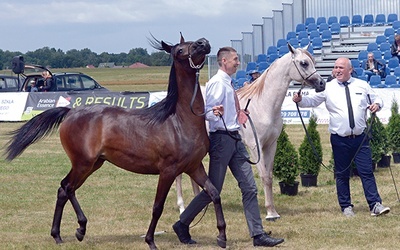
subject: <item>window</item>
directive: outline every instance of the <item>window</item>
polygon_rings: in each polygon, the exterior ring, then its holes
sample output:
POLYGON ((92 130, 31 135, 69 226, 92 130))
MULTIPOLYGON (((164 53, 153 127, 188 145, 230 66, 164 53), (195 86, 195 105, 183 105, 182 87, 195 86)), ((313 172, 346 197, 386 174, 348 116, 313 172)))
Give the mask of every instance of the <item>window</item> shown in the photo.
POLYGON ((82 82, 83 84, 83 88, 88 89, 92 89, 96 87, 96 82, 94 80, 87 76, 81 76, 82 82))

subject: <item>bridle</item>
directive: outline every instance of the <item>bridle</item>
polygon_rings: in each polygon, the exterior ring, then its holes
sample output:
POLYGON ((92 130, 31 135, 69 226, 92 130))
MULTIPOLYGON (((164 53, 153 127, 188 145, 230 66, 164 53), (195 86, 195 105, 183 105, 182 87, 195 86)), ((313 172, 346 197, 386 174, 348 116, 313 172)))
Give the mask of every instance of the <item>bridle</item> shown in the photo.
POLYGON ((294 59, 294 54, 292 54, 292 61, 297 71, 302 78, 303 79, 302 84, 302 88, 303 88, 306 81, 315 74, 317 73, 317 72, 316 68, 315 71, 309 74, 308 76, 304 77, 299 68, 294 59))

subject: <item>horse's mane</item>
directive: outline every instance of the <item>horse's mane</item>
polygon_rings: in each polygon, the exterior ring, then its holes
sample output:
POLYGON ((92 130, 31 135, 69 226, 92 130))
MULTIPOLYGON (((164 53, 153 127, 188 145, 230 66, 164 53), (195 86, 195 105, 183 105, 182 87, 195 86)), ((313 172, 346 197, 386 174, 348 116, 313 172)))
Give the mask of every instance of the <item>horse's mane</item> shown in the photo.
MULTIPOLYGON (((254 96, 258 96, 263 92, 265 79, 269 71, 274 68, 277 67, 278 62, 282 60, 284 57, 288 57, 291 53, 286 53, 283 57, 279 58, 272 63, 261 75, 260 77, 255 80, 252 84, 244 86, 238 90, 237 89, 237 94, 242 98, 249 98, 254 96)), ((304 54, 306 54, 312 61, 315 65, 315 60, 314 58, 308 50, 301 48, 296 48, 299 50, 304 54)))
MULTIPOLYGON (((168 89, 166 98, 152 106, 146 109, 138 110, 142 118, 148 119, 148 125, 153 125, 157 123, 161 123, 165 121, 170 115, 174 114, 176 110, 176 106, 178 98, 178 89, 176 73, 175 67, 175 63, 173 61, 170 71, 168 89)), ((162 42, 153 37, 153 39, 149 41, 152 47, 161 51, 166 51, 162 46, 162 42)), ((172 50, 170 54, 174 54, 172 50)))

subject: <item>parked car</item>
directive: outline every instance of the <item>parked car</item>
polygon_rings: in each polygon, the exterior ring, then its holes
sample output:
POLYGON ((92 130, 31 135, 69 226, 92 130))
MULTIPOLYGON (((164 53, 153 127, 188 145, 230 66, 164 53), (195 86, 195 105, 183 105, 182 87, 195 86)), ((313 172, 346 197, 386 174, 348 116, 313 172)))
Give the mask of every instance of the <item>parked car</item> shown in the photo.
POLYGON ((0 92, 18 92, 19 90, 19 85, 20 83, 17 76, 9 75, 0 75, 0 92))
POLYGON ((49 91, 54 92, 85 91, 108 91, 108 89, 102 87, 99 83, 89 76, 85 74, 78 72, 52 72, 48 68, 38 65, 33 65, 26 64, 24 67, 24 71, 20 75, 23 79, 21 86, 13 91, 29 91, 32 83, 34 83, 40 92, 41 91, 40 86, 44 85, 45 80, 42 75, 42 72, 47 71, 49 72, 53 81, 54 87, 49 91))

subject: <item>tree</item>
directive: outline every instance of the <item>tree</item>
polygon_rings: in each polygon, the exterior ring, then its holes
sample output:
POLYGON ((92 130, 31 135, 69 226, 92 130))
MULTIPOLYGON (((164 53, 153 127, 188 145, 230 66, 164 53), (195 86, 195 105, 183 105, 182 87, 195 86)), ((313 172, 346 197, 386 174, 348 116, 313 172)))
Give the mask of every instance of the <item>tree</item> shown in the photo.
POLYGON ((278 178, 280 181, 290 185, 294 184, 298 175, 298 154, 292 143, 291 143, 287 134, 285 130, 285 124, 284 124, 280 135, 277 141, 277 147, 275 155, 274 162, 273 172, 274 176, 278 178))
POLYGON ((317 129, 317 119, 316 115, 312 112, 307 128, 308 134, 307 132, 299 148, 299 158, 300 172, 303 174, 307 174, 318 175, 320 170, 322 156, 322 150, 321 141, 319 133, 317 129))

